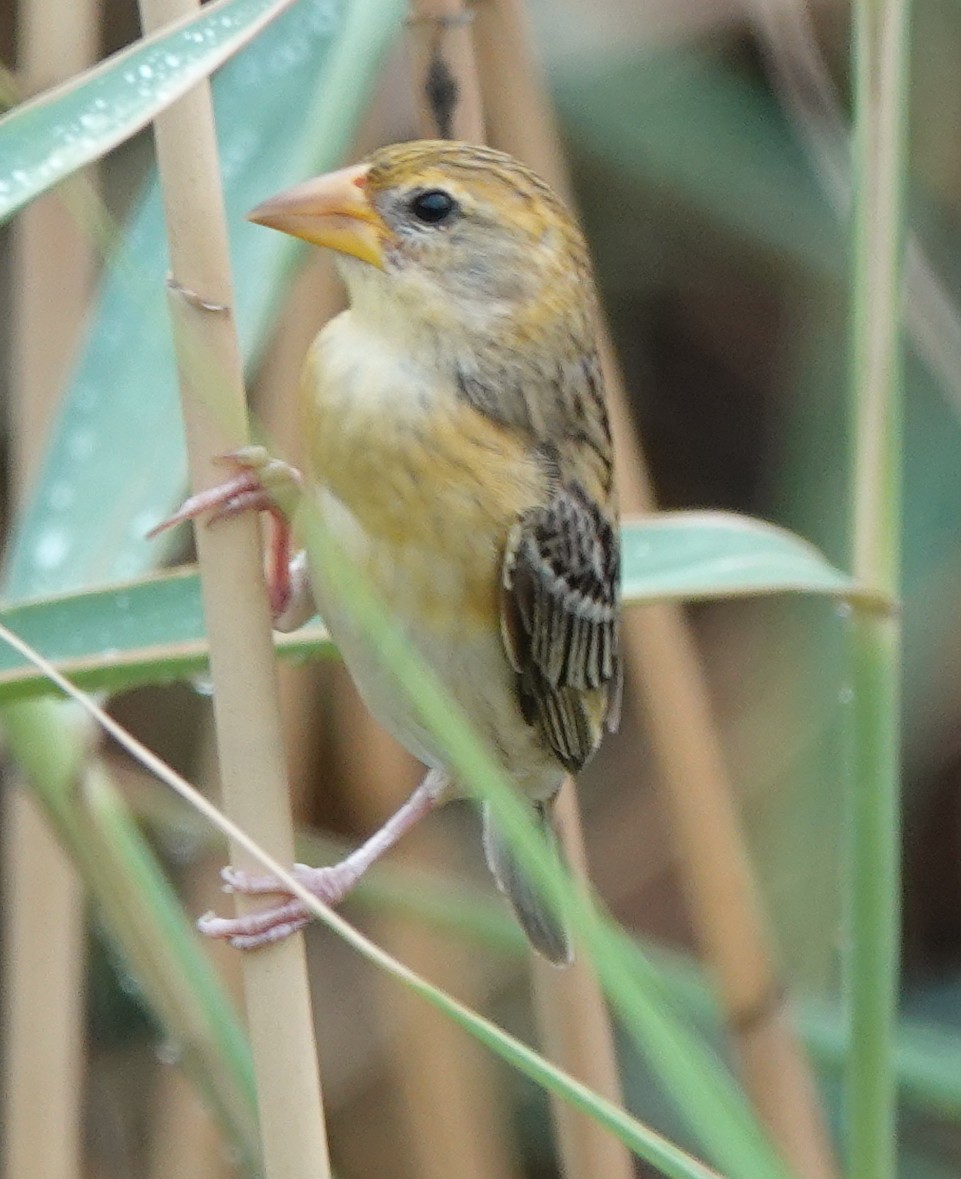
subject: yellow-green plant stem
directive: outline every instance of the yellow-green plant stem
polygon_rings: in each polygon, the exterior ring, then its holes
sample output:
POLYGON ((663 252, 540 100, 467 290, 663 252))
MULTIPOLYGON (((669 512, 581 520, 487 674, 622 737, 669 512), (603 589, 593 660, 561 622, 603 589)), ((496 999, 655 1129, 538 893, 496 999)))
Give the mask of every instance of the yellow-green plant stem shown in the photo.
MULTIPOLYGON (((857 0, 854 13, 855 147, 853 371, 852 390, 855 447, 853 481, 854 575, 892 601, 899 591, 901 422, 901 300, 909 0, 857 0)), ((849 629, 853 697, 850 710, 851 772, 848 824, 849 873, 847 995, 852 1024, 846 1103, 847 1173, 855 1179, 883 1179, 894 1174, 897 1130, 894 1042, 899 955, 899 721, 900 621, 893 611, 871 611, 856 604, 849 629)))

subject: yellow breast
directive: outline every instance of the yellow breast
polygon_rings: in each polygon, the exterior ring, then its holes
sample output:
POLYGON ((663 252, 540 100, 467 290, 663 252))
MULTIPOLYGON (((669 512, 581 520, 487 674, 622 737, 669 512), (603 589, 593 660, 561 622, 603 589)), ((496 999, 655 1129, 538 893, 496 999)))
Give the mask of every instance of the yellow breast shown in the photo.
POLYGON ((543 499, 546 479, 519 434, 483 416, 462 400, 452 382, 448 386, 411 365, 405 354, 364 343, 338 319, 321 334, 308 359, 303 388, 312 478, 345 506, 365 536, 358 552, 379 591, 402 614, 420 613, 435 626, 454 627, 468 623, 489 625, 497 619, 500 564, 507 533, 519 514, 543 499))

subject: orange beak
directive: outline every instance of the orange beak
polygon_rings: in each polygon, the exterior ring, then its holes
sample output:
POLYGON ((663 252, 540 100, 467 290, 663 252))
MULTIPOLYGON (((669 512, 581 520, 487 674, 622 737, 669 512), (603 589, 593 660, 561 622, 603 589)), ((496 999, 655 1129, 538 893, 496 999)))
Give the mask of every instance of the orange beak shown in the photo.
POLYGON ((309 242, 351 255, 379 268, 384 269, 383 242, 390 232, 368 198, 365 189, 368 165, 356 165, 311 180, 282 192, 259 205, 247 215, 248 220, 301 238, 309 242))

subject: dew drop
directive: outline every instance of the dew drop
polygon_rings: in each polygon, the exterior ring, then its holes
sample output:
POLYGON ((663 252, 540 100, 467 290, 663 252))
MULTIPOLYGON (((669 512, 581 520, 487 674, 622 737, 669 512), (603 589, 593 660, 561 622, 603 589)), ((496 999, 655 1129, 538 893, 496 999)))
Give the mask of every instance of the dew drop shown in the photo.
POLYGON ((70 547, 66 533, 59 529, 49 529, 40 535, 33 550, 33 562, 36 567, 43 570, 50 571, 55 569, 62 565, 69 551, 70 547))

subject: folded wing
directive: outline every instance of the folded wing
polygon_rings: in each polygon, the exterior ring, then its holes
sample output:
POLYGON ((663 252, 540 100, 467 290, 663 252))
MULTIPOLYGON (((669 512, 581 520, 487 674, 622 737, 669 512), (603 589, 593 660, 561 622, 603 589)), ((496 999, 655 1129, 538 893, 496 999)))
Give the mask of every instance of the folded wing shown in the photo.
POLYGON ((518 696, 523 716, 539 733, 569 772, 577 772, 595 751, 605 726, 616 729, 620 699, 621 673, 618 651, 619 551, 616 530, 578 484, 572 481, 558 487, 547 504, 524 514, 510 532, 503 563, 501 616, 504 644, 517 677, 518 696))

